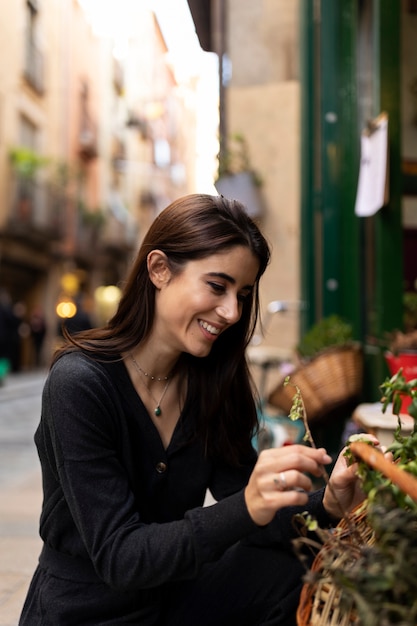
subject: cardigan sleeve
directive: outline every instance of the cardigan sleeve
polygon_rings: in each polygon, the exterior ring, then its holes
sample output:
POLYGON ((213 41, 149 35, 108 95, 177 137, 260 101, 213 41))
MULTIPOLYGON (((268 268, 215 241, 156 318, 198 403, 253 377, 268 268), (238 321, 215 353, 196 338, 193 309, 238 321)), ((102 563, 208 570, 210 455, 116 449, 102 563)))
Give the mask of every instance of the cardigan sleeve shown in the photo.
POLYGON ((330 517, 323 506, 323 499, 324 487, 310 493, 307 504, 303 506, 291 507, 286 507, 278 511, 272 521, 267 525, 261 528, 258 528, 256 532, 251 534, 244 539, 245 543, 262 546, 271 545, 291 545, 293 539, 300 537, 300 529, 294 522, 294 516, 303 512, 307 512, 317 520, 318 525, 322 528, 330 527, 338 522, 330 517))
POLYGON ((111 379, 100 365, 77 353, 62 357, 53 367, 44 389, 41 425, 39 433, 41 462, 43 466, 45 495, 41 526, 42 539, 56 550, 91 561, 99 578, 116 589, 148 588, 170 581, 194 577, 204 562, 215 560, 231 545, 255 530, 256 526, 249 516, 241 490, 210 507, 192 509, 180 520, 164 523, 145 523, 141 520, 122 460, 118 454, 117 403, 111 379))

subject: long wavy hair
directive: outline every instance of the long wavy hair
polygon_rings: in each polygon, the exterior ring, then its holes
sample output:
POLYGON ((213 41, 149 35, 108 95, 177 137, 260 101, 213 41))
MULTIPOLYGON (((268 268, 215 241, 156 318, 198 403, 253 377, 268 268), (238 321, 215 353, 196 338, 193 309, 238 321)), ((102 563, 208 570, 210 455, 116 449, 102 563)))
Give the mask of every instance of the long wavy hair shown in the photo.
POLYGON ((80 349, 94 358, 121 358, 121 353, 130 351, 148 336, 152 328, 155 311, 155 288, 148 275, 147 258, 150 251, 158 249, 165 253, 173 275, 179 275, 189 261, 202 259, 237 246, 246 246, 259 261, 259 269, 251 297, 245 298, 240 320, 220 335, 207 356, 200 358, 185 353, 180 357, 177 367, 187 380, 187 395, 183 412, 192 411, 194 435, 202 438, 207 453, 216 455, 235 465, 248 453, 251 439, 257 427, 256 395, 245 355, 245 351, 253 335, 259 314, 259 281, 269 262, 270 250, 267 242, 257 226, 248 216, 243 205, 238 201, 205 194, 192 194, 176 200, 157 216, 143 240, 124 286, 117 311, 104 327, 79 332, 76 336, 67 336, 67 345, 60 348, 54 355, 54 361, 65 352, 80 349))

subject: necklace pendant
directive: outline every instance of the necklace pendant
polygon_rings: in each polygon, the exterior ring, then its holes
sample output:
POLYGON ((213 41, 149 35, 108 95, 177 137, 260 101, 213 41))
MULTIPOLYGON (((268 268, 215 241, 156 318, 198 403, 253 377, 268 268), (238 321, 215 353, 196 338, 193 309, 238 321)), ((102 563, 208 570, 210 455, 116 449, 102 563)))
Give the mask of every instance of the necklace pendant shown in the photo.
POLYGON ((162 412, 160 406, 158 405, 154 410, 154 412, 155 416, 159 417, 160 416, 162 412))

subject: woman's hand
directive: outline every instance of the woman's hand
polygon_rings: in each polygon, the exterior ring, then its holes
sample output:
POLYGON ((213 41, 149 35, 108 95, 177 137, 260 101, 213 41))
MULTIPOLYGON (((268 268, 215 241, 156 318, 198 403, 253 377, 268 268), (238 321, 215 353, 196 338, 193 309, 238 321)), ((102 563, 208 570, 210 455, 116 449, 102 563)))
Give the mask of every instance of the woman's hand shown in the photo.
POLYGON ((349 466, 346 457, 344 456, 345 448, 340 453, 332 471, 329 482, 325 490, 323 500, 323 505, 328 514, 334 518, 339 519, 346 513, 350 511, 364 499, 364 495, 361 489, 359 480, 356 474, 357 468, 357 463, 349 466))
MULTIPOLYGON (((345 455, 346 447, 340 453, 331 474, 329 484, 325 490, 323 501, 323 505, 327 512, 334 518, 339 519, 358 505, 365 497, 361 487, 360 481, 357 475, 357 463, 349 465, 348 460, 345 455)), ((379 447, 379 441, 373 436, 368 434, 364 435, 364 439, 372 442, 375 446, 379 447)), ((392 454, 387 456, 392 459, 392 454)))
POLYGON ((286 506, 303 505, 307 503, 308 499, 307 492, 312 489, 312 482, 307 473, 318 477, 323 474, 323 465, 331 464, 331 458, 322 447, 318 449, 296 444, 279 448, 268 449, 261 452, 252 473, 245 491, 245 500, 250 515, 256 524, 262 526, 268 524, 273 518, 277 510, 286 506))

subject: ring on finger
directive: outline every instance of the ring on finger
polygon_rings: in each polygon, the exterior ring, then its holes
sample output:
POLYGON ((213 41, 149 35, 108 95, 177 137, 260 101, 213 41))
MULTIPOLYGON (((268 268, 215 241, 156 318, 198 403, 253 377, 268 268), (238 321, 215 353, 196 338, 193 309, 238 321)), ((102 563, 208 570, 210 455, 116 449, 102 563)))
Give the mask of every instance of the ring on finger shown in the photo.
POLYGON ((288 487, 286 479, 285 472, 281 472, 278 477, 274 477, 273 480, 275 487, 278 491, 286 491, 288 487))

